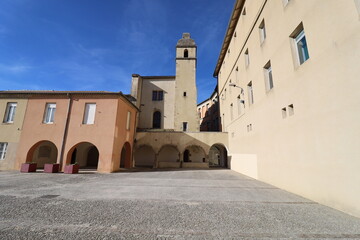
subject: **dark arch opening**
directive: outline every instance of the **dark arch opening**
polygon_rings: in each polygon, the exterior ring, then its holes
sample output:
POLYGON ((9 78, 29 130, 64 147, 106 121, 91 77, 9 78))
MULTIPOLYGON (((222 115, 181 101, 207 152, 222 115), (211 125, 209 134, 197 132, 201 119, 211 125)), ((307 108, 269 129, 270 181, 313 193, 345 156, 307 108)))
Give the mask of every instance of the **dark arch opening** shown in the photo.
POLYGON ((49 141, 40 141, 31 147, 27 153, 26 162, 36 162, 37 164, 37 168, 43 168, 45 163, 56 163, 57 159, 58 151, 56 146, 53 142, 49 141))
POLYGON ((186 48, 184 51, 184 58, 188 58, 188 50, 186 48))
POLYGON ((161 128, 161 113, 159 111, 155 111, 157 112, 154 112, 153 117, 153 128, 157 129, 161 128))
POLYGON ((183 162, 184 161, 185 162, 189 162, 189 150, 186 149, 184 152, 183 162))
POLYGON ((87 166, 90 167, 97 167, 98 163, 99 156, 99 152, 97 148, 94 146, 92 146, 88 151, 87 162, 87 166))
POLYGON ((96 146, 91 143, 87 142, 81 142, 72 147, 70 151, 68 152, 66 164, 75 164, 75 163, 79 164, 79 167, 84 169, 97 169, 99 161, 99 152, 96 146))
POLYGON ((209 154, 209 166, 212 167, 228 168, 229 166, 227 152, 226 148, 222 145, 218 144, 214 144, 210 149, 209 154))
POLYGON ((129 143, 127 142, 126 142, 123 147, 121 152, 120 167, 121 168, 130 168, 131 166, 131 147, 129 143))

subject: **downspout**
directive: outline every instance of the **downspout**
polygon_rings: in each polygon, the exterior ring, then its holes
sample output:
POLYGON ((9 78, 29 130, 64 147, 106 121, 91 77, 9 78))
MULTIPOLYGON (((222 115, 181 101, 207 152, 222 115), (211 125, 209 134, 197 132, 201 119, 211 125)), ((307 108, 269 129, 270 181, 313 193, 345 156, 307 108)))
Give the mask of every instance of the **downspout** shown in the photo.
POLYGON ((69 124, 70 120, 70 116, 73 100, 71 96, 71 94, 67 93, 67 95, 69 99, 67 113, 66 121, 64 131, 61 148, 60 159, 60 168, 61 170, 64 165, 64 154, 66 142, 67 137, 68 133, 69 124))

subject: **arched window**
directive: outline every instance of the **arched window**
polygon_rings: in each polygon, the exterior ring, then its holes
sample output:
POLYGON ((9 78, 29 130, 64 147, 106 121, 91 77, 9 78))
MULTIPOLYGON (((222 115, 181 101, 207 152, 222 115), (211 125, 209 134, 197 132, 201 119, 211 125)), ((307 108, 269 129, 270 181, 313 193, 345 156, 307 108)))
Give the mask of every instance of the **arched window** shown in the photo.
POLYGON ((188 58, 188 50, 186 48, 184 51, 184 58, 188 58))
POLYGON ((161 128, 161 113, 158 111, 157 111, 153 113, 153 128, 157 129, 161 128))

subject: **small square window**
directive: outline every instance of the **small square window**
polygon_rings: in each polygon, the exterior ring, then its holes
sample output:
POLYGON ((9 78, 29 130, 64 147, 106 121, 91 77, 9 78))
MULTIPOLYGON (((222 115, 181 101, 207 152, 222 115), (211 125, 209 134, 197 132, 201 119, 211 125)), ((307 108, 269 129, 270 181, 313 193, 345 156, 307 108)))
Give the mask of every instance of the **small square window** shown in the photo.
POLYGON ((56 110, 56 104, 54 103, 47 103, 46 106, 44 117, 43 123, 50 124, 54 123, 54 119, 56 110))
POLYGON ((16 112, 17 103, 7 103, 7 105, 4 118, 3 122, 6 123, 13 123, 14 121, 15 112, 16 112))

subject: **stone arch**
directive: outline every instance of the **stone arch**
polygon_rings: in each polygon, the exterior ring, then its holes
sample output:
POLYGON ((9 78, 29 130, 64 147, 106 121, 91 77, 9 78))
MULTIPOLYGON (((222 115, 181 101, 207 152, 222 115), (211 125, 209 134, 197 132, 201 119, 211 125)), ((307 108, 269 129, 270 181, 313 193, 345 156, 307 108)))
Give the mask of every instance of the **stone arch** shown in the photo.
POLYGON ((120 168, 131 168, 131 146, 129 142, 125 142, 122 148, 120 159, 120 168))
POLYGON ((135 167, 154 167, 155 162, 156 160, 156 156, 155 152, 151 146, 149 145, 142 145, 138 147, 134 152, 135 167))
POLYGON ((185 148, 184 153, 183 161, 186 162, 202 163, 206 162, 206 153, 204 149, 201 146, 197 145, 190 145, 185 148), (187 150, 188 154, 188 161, 185 161, 185 153, 187 150))
POLYGON ((175 145, 163 145, 160 149, 158 153, 158 162, 180 162, 180 152, 175 145))
POLYGON ((228 157, 227 153, 228 153, 226 146, 225 146, 222 144, 216 143, 218 144, 214 144, 210 147, 209 154, 209 166, 212 167, 217 167, 228 168, 229 166, 228 157))
POLYGON ((75 164, 75 163, 79 164, 80 169, 81 168, 89 168, 96 169, 98 168, 99 158, 100 153, 99 152, 97 147, 93 144, 89 142, 80 142, 72 147, 68 152, 65 165, 66 164, 75 164))
POLYGON ((57 162, 58 152, 56 145, 52 142, 47 140, 43 140, 38 142, 31 147, 27 153, 26 162, 36 162, 37 164, 37 168, 43 168, 45 163, 55 163, 57 162))

